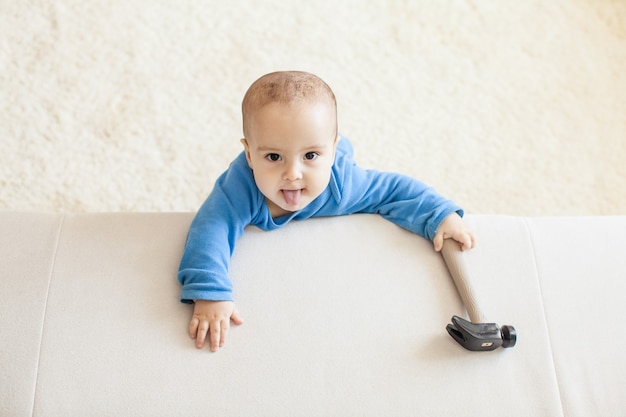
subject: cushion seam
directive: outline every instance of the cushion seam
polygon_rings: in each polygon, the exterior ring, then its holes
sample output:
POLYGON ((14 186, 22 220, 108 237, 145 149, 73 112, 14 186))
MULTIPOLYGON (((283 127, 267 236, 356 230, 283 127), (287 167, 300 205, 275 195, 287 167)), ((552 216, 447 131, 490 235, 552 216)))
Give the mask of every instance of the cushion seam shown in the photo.
POLYGON ((552 369, 554 376, 559 397, 559 401, 561 406, 561 415, 565 416, 564 409, 564 403, 556 367, 555 354, 552 345, 552 335, 550 331, 545 305, 545 299, 536 254, 537 252, 533 237, 532 229, 529 223, 529 218, 523 218, 524 223, 530 244, 533 264, 538 287, 540 294, 544 320, 544 322, 546 329, 549 346, 548 347, 552 360, 552 369))
POLYGON ((57 231, 57 235, 54 250, 54 254, 52 258, 48 278, 48 285, 46 291, 40 337, 38 352, 36 366, 36 372, 35 377, 31 416, 35 416, 35 408, 37 400, 38 387, 41 361, 42 357, 42 349, 45 332, 49 297, 50 293, 51 285, 54 274, 63 229, 65 223, 66 215, 64 214, 61 218, 57 231))

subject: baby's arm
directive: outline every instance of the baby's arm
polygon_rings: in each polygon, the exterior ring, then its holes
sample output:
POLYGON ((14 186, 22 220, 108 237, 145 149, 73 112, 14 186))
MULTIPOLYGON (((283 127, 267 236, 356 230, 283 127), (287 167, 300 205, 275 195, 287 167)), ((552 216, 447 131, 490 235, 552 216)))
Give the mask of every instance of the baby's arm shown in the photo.
POLYGON ((195 300, 194 310, 192 318, 189 325, 189 334, 191 338, 196 340, 196 347, 200 349, 203 347, 207 336, 209 337, 210 349, 214 352, 224 345, 230 326, 231 320, 234 324, 241 325, 243 321, 232 301, 219 301, 195 300))
MULTIPOLYGON (((472 238, 469 234, 465 237, 458 237, 457 230, 460 226, 456 221, 448 220, 449 226, 440 227, 444 221, 450 217, 453 212, 457 212, 458 221, 463 214, 462 208, 440 195, 431 187, 411 177, 398 173, 361 169, 352 158, 352 148, 345 137, 338 144, 336 161, 333 170, 336 183, 335 196, 339 202, 337 211, 341 214, 362 213, 376 213, 399 226, 434 242, 437 232, 445 233, 445 238, 452 238, 453 235, 465 242, 465 248, 472 247, 472 238)), ((437 237, 437 247, 440 251, 443 242, 443 235, 437 237)))
POLYGON ((452 239, 459 243, 461 250, 467 250, 473 248, 475 244, 475 236, 467 226, 461 217, 455 212, 446 217, 441 223, 433 240, 434 248, 437 252, 441 251, 445 239, 452 239))
POLYGON ((188 325, 188 333, 199 349, 207 342, 214 351, 224 344, 231 322, 238 324, 243 322, 232 302, 232 283, 228 275, 229 264, 236 242, 243 233, 245 228, 251 221, 251 217, 255 210, 255 186, 243 152, 226 172, 218 179, 211 194, 199 209, 190 226, 184 252, 179 266, 178 279, 181 285, 181 301, 185 303, 194 303, 193 313, 188 325))

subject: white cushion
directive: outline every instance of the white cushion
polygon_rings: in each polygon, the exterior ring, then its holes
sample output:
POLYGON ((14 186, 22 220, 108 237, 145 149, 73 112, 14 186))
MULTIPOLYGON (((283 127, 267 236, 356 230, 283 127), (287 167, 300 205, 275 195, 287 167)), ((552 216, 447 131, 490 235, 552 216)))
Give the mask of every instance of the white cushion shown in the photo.
POLYGON ((620 252, 625 242, 618 230, 626 230, 626 218, 529 218, 469 215, 466 219, 478 236, 478 246, 465 256, 482 307, 489 321, 514 325, 520 336, 516 347, 484 353, 466 351, 446 334, 445 327, 453 314, 464 315, 464 309, 441 256, 433 251, 432 244, 372 214, 294 222, 272 233, 249 227, 235 250, 231 266, 236 302, 246 323, 232 328, 226 345, 217 353, 196 349, 186 330, 193 307, 180 303, 176 273, 192 213, 65 215, 2 213, 0 217, 2 341, 0 415, 94 415, 241 415, 475 416, 582 415, 617 415, 626 408, 623 392, 626 367, 619 353, 626 336, 615 329, 622 314, 626 266, 620 252))

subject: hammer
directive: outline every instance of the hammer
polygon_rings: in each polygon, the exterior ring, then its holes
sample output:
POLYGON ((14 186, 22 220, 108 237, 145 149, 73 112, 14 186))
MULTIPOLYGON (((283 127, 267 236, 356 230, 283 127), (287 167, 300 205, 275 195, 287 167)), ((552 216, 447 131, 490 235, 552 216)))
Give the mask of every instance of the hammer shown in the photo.
POLYGON ((515 346, 517 338, 515 327, 508 325, 499 326, 495 323, 485 323, 484 316, 478 305, 477 298, 468 276, 468 269, 465 263, 465 255, 461 250, 458 243, 452 239, 445 239, 441 253, 467 311, 471 322, 455 315, 451 318, 452 323, 448 324, 446 328, 451 337, 465 348, 471 351, 491 351, 499 347, 508 348, 515 346))

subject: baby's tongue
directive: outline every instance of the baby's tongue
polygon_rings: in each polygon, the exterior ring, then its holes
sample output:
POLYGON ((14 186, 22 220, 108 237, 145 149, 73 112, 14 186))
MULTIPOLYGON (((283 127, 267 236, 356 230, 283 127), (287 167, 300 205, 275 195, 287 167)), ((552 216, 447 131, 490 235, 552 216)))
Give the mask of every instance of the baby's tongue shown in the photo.
POLYGON ((298 205, 301 195, 301 190, 282 190, 284 198, 288 205, 298 205))

